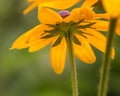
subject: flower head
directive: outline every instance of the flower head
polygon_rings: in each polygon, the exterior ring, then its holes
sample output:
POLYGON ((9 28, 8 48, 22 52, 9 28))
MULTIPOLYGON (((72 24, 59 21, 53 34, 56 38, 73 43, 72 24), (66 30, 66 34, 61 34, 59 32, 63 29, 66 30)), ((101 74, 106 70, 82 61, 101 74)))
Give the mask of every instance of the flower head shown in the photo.
POLYGON ((120 0, 101 0, 104 8, 106 10, 107 14, 108 15, 104 18, 109 20, 111 18, 117 18, 118 20, 117 21, 116 28, 116 32, 119 36, 120 34, 120 9, 119 8, 120 4, 120 0))
MULTIPOLYGON (((102 31, 106 31, 108 27, 108 22, 100 19, 101 14, 95 14, 92 10, 91 8, 82 7, 80 8, 76 8, 74 9, 70 12, 63 10, 65 11, 56 12, 48 8, 43 7, 39 7, 39 10, 38 17, 41 23, 41 24, 37 26, 20 36, 12 45, 11 49, 17 48, 18 49, 29 48, 29 52, 34 52, 39 50, 43 48, 49 44, 51 44, 50 55, 51 63, 54 70, 57 74, 61 74, 63 71, 65 63, 66 57, 67 45, 67 41, 66 39, 67 35, 71 34, 72 36, 72 40, 74 51, 74 55, 80 59, 82 61, 88 64, 91 64, 95 62, 96 61, 96 57, 91 47, 91 45, 103 52, 105 51, 106 40, 105 36, 98 32, 99 30, 102 31)), ((114 49, 112 49, 112 52, 111 57, 114 58, 114 49)))
POLYGON ((44 6, 57 9, 61 10, 66 9, 72 6, 80 1, 81 0, 27 0, 28 2, 32 2, 32 3, 29 7, 25 9, 23 13, 26 14, 33 9, 38 6, 42 6, 40 7, 44 6), (61 7, 61 5, 62 5, 62 6, 61 7))
POLYGON ((120 0, 102 0, 103 6, 107 12, 108 12, 110 16, 114 18, 120 16, 120 0))

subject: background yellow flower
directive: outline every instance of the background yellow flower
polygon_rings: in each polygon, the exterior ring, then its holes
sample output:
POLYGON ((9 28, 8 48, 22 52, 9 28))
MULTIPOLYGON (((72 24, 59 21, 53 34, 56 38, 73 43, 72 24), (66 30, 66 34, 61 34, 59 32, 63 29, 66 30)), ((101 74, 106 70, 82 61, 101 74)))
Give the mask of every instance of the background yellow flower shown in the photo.
POLYGON ((23 13, 26 14, 33 9, 38 6, 42 6, 40 7, 45 6, 52 8, 59 9, 61 10, 66 9, 73 6, 74 5, 80 1, 81 0, 28 0, 28 2, 32 2, 32 4, 26 9, 25 9, 23 13), (62 5, 62 6, 61 7, 61 5, 62 5))
POLYGON ((120 0, 102 0, 103 6, 107 12, 108 12, 110 16, 114 18, 115 17, 116 17, 120 16, 120 0))

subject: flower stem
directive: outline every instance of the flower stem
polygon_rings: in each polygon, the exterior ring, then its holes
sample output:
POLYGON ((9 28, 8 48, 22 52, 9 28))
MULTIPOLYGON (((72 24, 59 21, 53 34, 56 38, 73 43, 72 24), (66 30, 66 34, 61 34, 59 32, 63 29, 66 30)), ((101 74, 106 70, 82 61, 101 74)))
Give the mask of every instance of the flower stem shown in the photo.
POLYGON ((113 18, 110 19, 109 31, 107 41, 105 53, 104 58, 103 64, 101 66, 100 81, 98 93, 98 96, 107 96, 107 92, 108 82, 109 75, 111 62, 110 57, 111 53, 112 45, 114 38, 114 34, 115 32, 117 19, 113 18))
POLYGON ((72 33, 71 35, 72 31, 71 33, 69 32, 71 31, 67 32, 66 37, 67 44, 68 46, 68 50, 70 62, 71 74, 72 86, 73 96, 78 96, 78 89, 77 76, 76 68, 74 60, 73 48, 72 37, 72 33))

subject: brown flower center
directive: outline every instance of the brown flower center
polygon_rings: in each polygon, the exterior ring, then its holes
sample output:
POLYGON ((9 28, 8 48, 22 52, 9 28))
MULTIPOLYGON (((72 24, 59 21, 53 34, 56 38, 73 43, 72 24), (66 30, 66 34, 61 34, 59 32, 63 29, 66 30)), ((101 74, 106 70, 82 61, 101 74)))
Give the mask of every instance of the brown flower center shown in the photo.
POLYGON ((60 14, 62 18, 64 18, 70 15, 70 12, 66 10, 61 11, 57 12, 60 14))

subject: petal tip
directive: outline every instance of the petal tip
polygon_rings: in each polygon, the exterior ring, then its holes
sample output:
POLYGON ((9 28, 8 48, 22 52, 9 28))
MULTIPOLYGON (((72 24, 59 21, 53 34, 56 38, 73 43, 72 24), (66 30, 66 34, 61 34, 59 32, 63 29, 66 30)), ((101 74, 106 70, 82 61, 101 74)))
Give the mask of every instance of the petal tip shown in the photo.
POLYGON ((29 12, 26 8, 23 12, 24 15, 27 15, 29 12))
POLYGON ((89 64, 91 65, 95 63, 96 62, 96 58, 93 60, 91 60, 86 63, 89 64))
POLYGON ((61 75, 63 72, 63 70, 57 70, 53 69, 54 71, 57 75, 61 75))
POLYGON ((11 50, 16 49, 12 47, 10 48, 8 49, 11 50))

